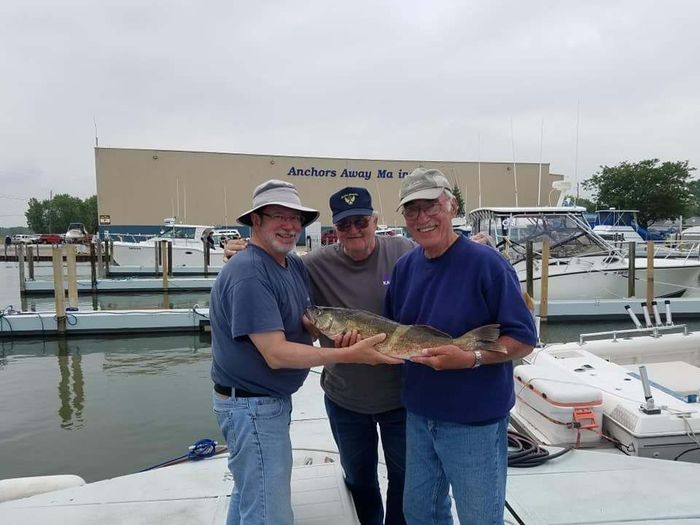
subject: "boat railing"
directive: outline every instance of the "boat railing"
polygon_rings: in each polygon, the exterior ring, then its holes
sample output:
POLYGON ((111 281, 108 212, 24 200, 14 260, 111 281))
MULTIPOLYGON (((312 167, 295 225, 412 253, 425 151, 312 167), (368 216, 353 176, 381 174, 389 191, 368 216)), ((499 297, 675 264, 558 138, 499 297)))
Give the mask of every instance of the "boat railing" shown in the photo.
POLYGON ((579 344, 582 345, 589 341, 601 339, 611 339, 615 341, 619 338, 626 339, 637 336, 650 335, 654 337, 658 337, 665 333, 683 333, 684 336, 689 334, 687 325, 683 324, 677 325, 660 325, 649 327, 588 333, 579 334, 579 344))
POLYGON ((137 234, 129 233, 110 233, 110 239, 121 242, 125 242, 136 243, 144 241, 149 239, 153 237, 153 235, 136 233, 137 234))

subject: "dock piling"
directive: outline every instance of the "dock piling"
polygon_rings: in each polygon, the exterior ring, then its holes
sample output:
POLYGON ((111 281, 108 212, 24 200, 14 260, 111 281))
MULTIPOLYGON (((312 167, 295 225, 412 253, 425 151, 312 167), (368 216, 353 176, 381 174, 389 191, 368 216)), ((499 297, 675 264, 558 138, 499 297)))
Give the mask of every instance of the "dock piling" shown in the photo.
POLYGON ((98 249, 99 243, 90 243, 90 257, 91 279, 91 286, 93 293, 96 291, 97 280, 96 257, 96 252, 98 249))
POLYGON ((55 307, 57 327, 57 333, 63 335, 66 331, 65 298, 65 293, 63 279, 63 250, 59 247, 53 247, 52 250, 53 277, 54 287, 55 307))
POLYGON ((64 248, 66 256, 68 287, 68 303, 71 308, 74 308, 78 306, 77 275, 76 260, 76 245, 66 245, 64 248))
POLYGON ((19 244, 16 248, 17 259, 19 268, 19 280, 20 292, 22 293, 26 290, 25 283, 24 250, 24 244, 19 244))
MULTIPOLYGON (((28 276, 29 280, 34 280, 35 276, 34 267, 34 250, 32 246, 27 246, 27 250, 28 276)), ((37 245, 37 258, 39 249, 37 245)))
POLYGON ((526 245, 526 291, 530 298, 534 298, 534 285, 533 281, 534 265, 534 255, 533 242, 529 240, 526 245))
POLYGON ((654 249, 652 241, 647 241, 647 258, 646 281, 646 290, 647 304, 651 304, 654 299, 654 249))
POLYGON ((628 243, 628 297, 635 297, 636 274, 636 241, 632 241, 628 243))
POLYGON ((159 244, 161 245, 162 265, 163 269, 162 276, 162 282, 163 290, 167 292, 168 288, 168 283, 169 271, 168 271, 170 260, 170 251, 168 248, 168 241, 162 240, 159 244))
POLYGON ((540 317, 542 321, 547 321, 548 311, 548 279, 549 261, 550 249, 548 240, 544 239, 542 246, 541 275, 540 307, 540 317))

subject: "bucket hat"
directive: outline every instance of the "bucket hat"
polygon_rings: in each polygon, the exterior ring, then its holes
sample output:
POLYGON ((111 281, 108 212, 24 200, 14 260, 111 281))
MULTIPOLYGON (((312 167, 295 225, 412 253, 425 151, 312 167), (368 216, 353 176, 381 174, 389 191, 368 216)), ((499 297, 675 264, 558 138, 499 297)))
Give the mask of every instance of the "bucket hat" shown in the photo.
POLYGON ((250 215, 263 207, 271 205, 277 205, 292 209, 301 212, 302 216, 302 228, 313 222, 319 217, 319 211, 310 208, 302 206, 300 198, 296 188, 293 184, 283 181, 275 179, 271 179, 257 186, 253 193, 253 207, 239 216, 237 220, 239 223, 248 226, 253 226, 250 215))

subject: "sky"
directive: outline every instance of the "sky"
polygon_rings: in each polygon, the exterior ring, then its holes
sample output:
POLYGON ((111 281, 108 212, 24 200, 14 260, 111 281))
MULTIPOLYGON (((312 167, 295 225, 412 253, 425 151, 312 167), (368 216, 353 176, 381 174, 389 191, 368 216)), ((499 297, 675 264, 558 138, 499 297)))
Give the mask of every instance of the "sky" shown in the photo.
POLYGON ((101 147, 143 148, 305 156, 419 160, 544 162, 576 184, 593 175, 602 166, 653 158, 687 161, 700 168, 700 1, 689 1, 439 0, 267 1, 1 0, 0 13, 0 226, 24 225, 27 198, 48 199, 51 193, 66 193, 85 198, 95 193, 94 147, 97 135, 101 147))

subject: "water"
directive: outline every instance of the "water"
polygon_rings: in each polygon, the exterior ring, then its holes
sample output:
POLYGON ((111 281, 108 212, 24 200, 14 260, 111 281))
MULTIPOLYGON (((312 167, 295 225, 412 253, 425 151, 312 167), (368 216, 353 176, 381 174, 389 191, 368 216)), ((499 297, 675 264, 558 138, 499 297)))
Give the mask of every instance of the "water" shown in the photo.
MULTIPOLYGON (((209 376, 211 349, 209 336, 195 335, 105 338, 73 338, 64 341, 35 339, 0 340, 0 478, 73 473, 92 481, 134 472, 186 453, 188 445, 201 438, 208 437, 221 440, 211 408, 211 382, 209 376)), ((81 298, 81 308, 159 308, 163 306, 163 296, 159 294, 107 295, 81 298)), ((543 324, 543 341, 576 341, 579 333, 632 327, 630 322, 543 324)), ((0 263, 0 307, 20 304, 16 263, 0 263)), ((168 295, 169 303, 181 307, 208 304, 208 293, 168 295)), ((29 304, 40 310, 53 310, 51 298, 30 299, 29 304)), ((691 326, 700 329, 700 320, 693 320, 691 326)))

